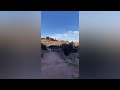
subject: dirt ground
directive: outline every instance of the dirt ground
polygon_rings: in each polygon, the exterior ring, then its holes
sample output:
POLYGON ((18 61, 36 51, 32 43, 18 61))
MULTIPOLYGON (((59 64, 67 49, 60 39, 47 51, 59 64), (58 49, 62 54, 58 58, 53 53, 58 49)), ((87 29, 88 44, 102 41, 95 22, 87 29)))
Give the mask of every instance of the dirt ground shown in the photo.
POLYGON ((42 58, 41 62, 42 66, 41 64, 41 79, 74 79, 75 74, 76 74, 74 69, 71 67, 61 58, 60 57, 58 54, 58 53, 50 51, 42 58))

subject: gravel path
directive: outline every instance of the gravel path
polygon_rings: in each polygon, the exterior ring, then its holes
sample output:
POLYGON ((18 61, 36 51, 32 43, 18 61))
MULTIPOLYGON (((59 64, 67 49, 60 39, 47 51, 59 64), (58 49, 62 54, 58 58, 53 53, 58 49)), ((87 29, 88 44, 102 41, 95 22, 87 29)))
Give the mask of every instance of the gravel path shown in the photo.
POLYGON ((71 69, 69 65, 68 67, 68 64, 64 62, 64 60, 60 58, 58 54, 55 52, 48 52, 43 58, 41 61, 42 66, 41 69, 41 79, 73 79, 72 74, 74 73, 72 69, 71 69))

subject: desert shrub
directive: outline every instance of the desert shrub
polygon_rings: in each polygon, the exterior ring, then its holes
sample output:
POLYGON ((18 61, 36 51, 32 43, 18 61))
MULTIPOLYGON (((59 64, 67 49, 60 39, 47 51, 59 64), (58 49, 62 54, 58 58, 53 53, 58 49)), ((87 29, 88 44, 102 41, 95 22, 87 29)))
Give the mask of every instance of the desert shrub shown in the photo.
POLYGON ((69 43, 71 44, 63 44, 60 46, 62 49, 62 50, 67 57, 70 53, 74 53, 77 52, 77 48, 75 47, 73 42, 69 43))
POLYGON ((47 50, 47 48, 42 42, 41 44, 41 49, 46 50, 47 50))
POLYGON ((70 48, 68 44, 63 44, 62 47, 62 49, 65 55, 68 56, 70 53, 70 48))

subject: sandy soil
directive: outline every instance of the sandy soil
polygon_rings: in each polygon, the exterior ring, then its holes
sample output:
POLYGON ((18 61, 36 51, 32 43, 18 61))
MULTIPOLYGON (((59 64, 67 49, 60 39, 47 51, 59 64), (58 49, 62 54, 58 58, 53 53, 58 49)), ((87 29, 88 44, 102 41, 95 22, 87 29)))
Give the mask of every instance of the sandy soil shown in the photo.
POLYGON ((41 69, 41 79, 74 79, 72 75, 74 74, 74 70, 71 68, 70 67, 67 63, 63 62, 65 61, 59 57, 58 53, 50 51, 51 52, 49 52, 45 55, 41 61, 42 66, 41 69))

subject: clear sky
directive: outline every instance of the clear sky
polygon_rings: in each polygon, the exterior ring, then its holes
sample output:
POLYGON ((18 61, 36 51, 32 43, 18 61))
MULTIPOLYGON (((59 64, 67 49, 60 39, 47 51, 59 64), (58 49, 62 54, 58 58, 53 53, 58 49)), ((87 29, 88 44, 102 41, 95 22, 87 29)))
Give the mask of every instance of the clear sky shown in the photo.
POLYGON ((79 37, 78 39, 79 35, 79 12, 77 11, 42 11, 41 14, 41 36, 44 37, 49 36, 54 38, 59 39, 70 41, 79 41, 79 37))

